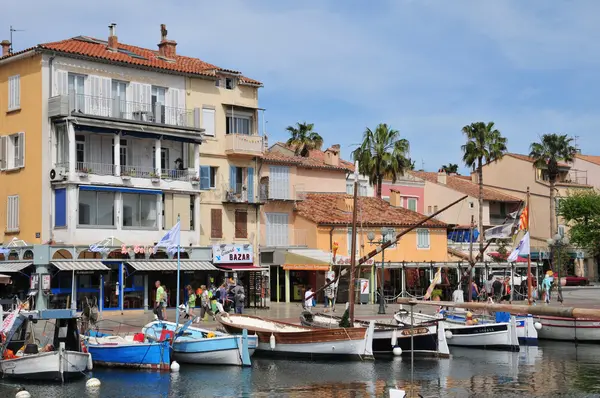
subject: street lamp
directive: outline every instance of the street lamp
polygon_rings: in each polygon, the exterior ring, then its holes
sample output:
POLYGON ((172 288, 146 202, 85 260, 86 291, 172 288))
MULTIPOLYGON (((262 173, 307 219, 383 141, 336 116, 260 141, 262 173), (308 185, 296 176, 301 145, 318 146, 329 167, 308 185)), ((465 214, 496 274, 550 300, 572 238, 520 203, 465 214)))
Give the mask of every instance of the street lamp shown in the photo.
POLYGON ((561 257, 561 251, 569 245, 568 237, 563 237, 562 235, 557 233, 554 237, 547 239, 548 246, 556 250, 557 267, 558 283, 558 300, 561 304, 563 301, 562 293, 561 274, 561 263, 560 265, 561 257))
MULTIPOLYGON (((378 314, 385 314, 385 308, 384 285, 384 250, 382 250, 381 276, 380 297, 379 309, 378 314)), ((390 229, 382 226, 381 231, 382 239, 377 241, 375 239, 375 234, 372 232, 368 232, 367 237, 371 244, 379 244, 384 245, 387 241, 387 234, 390 233, 390 229)))

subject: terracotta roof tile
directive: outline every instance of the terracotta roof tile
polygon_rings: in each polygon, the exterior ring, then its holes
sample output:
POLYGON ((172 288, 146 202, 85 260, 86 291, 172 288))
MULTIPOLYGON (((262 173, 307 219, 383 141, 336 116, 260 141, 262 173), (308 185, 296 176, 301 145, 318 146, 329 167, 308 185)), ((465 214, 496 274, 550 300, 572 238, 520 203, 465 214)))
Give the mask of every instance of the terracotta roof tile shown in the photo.
MULTIPOLYGON (((307 193, 305 200, 297 203, 297 214, 318 224, 351 224, 352 220, 352 211, 349 209, 344 209, 340 204, 347 203, 352 204, 352 195, 340 193, 307 193)), ((413 211, 403 208, 397 208, 392 206, 387 202, 381 199, 374 197, 358 197, 358 221, 361 225, 378 226, 412 226, 423 220, 425 216, 413 211)), ((440 228, 446 228, 447 224, 435 219, 427 221, 424 225, 425 227, 440 228)))
MULTIPOLYGON (((507 153, 503 156, 508 156, 525 161, 532 163, 534 163, 534 162, 533 158, 532 158, 527 155, 512 153, 507 153)), ((568 168, 571 166, 565 163, 559 162, 558 165, 560 167, 564 167, 568 168)))
POLYGON ((577 154, 576 157, 582 160, 598 165, 600 165, 600 156, 590 155, 585 155, 577 154))
MULTIPOLYGON (((340 159, 338 166, 329 165, 325 163, 325 155, 324 151, 318 150, 311 150, 308 157, 297 156, 293 155, 290 156, 274 150, 270 150, 264 155, 263 160, 266 163, 279 163, 296 165, 297 167, 330 169, 337 170, 342 170, 348 172, 354 172, 354 165, 350 162, 340 159)), ((286 148, 289 148, 285 143, 278 143, 274 145, 279 145, 286 148)))
MULTIPOLYGON (((479 196, 479 185, 468 179, 458 176, 454 176, 446 175, 446 184, 438 183, 438 172, 431 172, 411 171, 410 173, 416 177, 423 179, 427 181, 441 185, 444 185, 451 189, 476 198, 479 196)), ((511 196, 490 188, 484 187, 483 190, 483 199, 488 201, 507 202, 521 202, 521 199, 511 196)))
MULTIPOLYGON (((152 50, 122 43, 118 43, 118 51, 112 51, 107 48, 107 42, 103 40, 82 36, 72 38, 60 41, 40 44, 34 47, 0 58, 3 59, 33 50, 42 51, 52 51, 74 56, 78 56, 125 64, 132 66, 156 69, 178 73, 216 77, 218 72, 239 73, 235 71, 224 69, 196 58, 176 55, 174 60, 169 60, 159 57, 158 50, 152 50)), ((259 81, 242 76, 240 76, 242 83, 262 85, 259 81)))

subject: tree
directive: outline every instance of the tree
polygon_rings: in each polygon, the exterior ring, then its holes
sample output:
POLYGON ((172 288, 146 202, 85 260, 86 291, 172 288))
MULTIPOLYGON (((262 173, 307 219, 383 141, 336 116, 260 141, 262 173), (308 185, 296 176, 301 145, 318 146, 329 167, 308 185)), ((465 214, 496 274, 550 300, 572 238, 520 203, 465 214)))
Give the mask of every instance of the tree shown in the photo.
POLYGON ((506 144, 507 140, 495 127, 494 122, 475 122, 463 127, 462 131, 465 135, 467 139, 466 144, 461 146, 463 153, 463 160, 466 166, 472 168, 473 171, 477 171, 479 188, 479 195, 478 200, 479 204, 478 225, 480 229, 480 254, 482 257, 484 251, 483 232, 483 172, 482 168, 484 159, 487 163, 497 161, 503 157, 507 150, 506 144))
POLYGON ((362 145, 352 152, 354 161, 359 161, 359 172, 369 177, 370 183, 376 186, 376 193, 379 199, 382 195, 382 184, 384 176, 392 179, 393 182, 407 170, 411 167, 411 163, 408 157, 409 149, 409 144, 408 140, 401 138, 399 131, 393 129, 386 124, 379 124, 373 132, 369 127, 364 131, 362 145))
POLYGON ((296 126, 288 126, 286 129, 291 135, 286 144, 294 149, 296 156, 308 157, 311 150, 316 149, 320 150, 323 144, 323 139, 317 132, 313 131, 314 125, 315 124, 303 122, 305 123, 296 123, 296 126))
POLYGON ((448 174, 457 174, 458 172, 458 164, 449 163, 448 165, 443 165, 441 168, 442 171, 448 174))
POLYGON ((546 170, 548 175, 550 194, 550 238, 557 234, 555 202, 555 185, 559 172, 559 162, 572 162, 577 152, 576 147, 572 145, 573 138, 566 135, 556 134, 544 134, 541 138, 541 142, 535 142, 530 145, 530 156, 534 161, 533 166, 537 169, 546 170))
POLYGON ((562 199, 556 213, 563 218, 565 222, 570 228, 568 233, 571 244, 586 250, 590 255, 595 256, 600 255, 600 194, 594 190, 585 190, 569 191, 566 197, 562 199))
POLYGON ((410 158, 409 157, 408 162, 409 163, 407 169, 408 170, 415 170, 415 161, 414 161, 410 158))

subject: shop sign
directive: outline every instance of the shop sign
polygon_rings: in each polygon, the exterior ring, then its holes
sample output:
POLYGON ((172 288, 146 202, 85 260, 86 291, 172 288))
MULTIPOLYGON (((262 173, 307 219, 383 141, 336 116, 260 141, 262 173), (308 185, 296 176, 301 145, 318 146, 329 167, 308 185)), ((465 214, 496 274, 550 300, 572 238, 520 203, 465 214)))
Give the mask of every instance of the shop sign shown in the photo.
POLYGON ((360 294, 368 294, 369 292, 369 280, 367 279, 361 279, 360 284, 360 294))
POLYGON ((90 270, 86 271, 76 271, 74 272, 78 275, 89 275, 94 274, 94 271, 89 271, 90 270))
POLYGON ((248 263, 253 264, 253 250, 252 245, 246 244, 235 244, 221 245, 217 244, 213 246, 213 263, 216 264, 248 263))
MULTIPOLYGON (((351 258, 346 256, 336 256, 334 265, 345 266, 349 266, 351 263, 351 258)), ((376 263, 375 262, 373 258, 372 258, 361 264, 361 266, 371 266, 376 263)), ((359 258, 355 259, 358 260, 359 258)))
POLYGON ((322 264, 285 264, 281 267, 285 270, 290 270, 297 271, 301 270, 308 271, 329 271, 330 266, 326 264, 320 265, 322 264))

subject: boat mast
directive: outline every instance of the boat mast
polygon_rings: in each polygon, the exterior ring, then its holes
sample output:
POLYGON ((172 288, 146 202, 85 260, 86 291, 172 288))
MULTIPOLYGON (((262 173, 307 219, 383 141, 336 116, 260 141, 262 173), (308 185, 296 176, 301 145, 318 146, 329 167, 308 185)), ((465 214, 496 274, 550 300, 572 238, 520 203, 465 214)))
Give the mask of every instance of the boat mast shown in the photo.
MULTIPOLYGON (((531 249, 527 259, 527 276, 528 298, 528 304, 531 305, 532 303, 532 280, 531 275, 532 277, 531 268, 531 249)), ((526 206, 527 215, 526 224, 526 231, 529 232, 530 225, 529 221, 530 207, 530 189, 528 185, 527 189, 526 206)))
POLYGON ((356 252, 356 238, 357 216, 358 177, 358 170, 359 162, 355 161, 354 179, 352 223, 351 236, 351 257, 350 261, 351 265, 350 271, 349 298, 349 317, 350 325, 354 325, 354 304, 355 299, 354 294, 356 252))
MULTIPOLYGON (((472 213, 471 219, 469 239, 470 243, 469 244, 469 260, 470 264, 468 288, 467 294, 468 302, 472 302, 472 295, 473 273, 473 269, 475 265, 475 261, 473 258, 473 244, 474 222, 474 216, 472 213)), ((460 287, 460 280, 459 282, 459 289, 460 287)))

